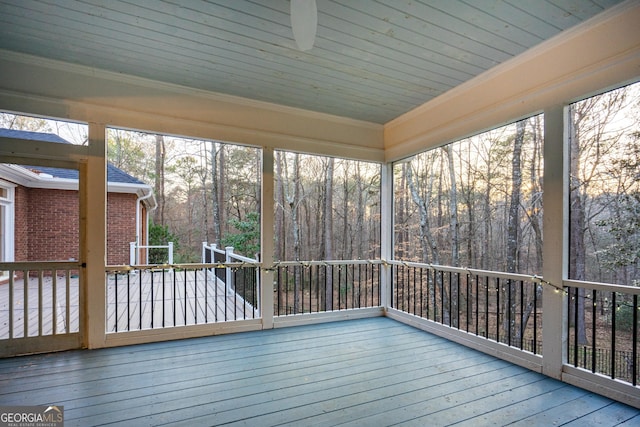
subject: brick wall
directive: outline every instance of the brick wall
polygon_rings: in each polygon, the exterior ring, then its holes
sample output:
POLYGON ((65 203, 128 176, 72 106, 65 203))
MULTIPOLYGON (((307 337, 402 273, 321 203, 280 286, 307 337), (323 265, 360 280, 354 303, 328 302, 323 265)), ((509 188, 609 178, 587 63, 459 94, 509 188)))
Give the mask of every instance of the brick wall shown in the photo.
MULTIPOLYGON (((62 261, 79 258, 79 203, 77 191, 41 189, 30 189, 17 187, 15 197, 15 261, 62 261)), ((109 193, 107 200, 107 264, 129 264, 129 242, 136 240, 136 195, 132 194, 109 193)))
POLYGON ((77 191, 52 190, 32 188, 27 190, 28 195, 27 205, 28 261, 63 261, 79 258, 78 244, 79 240, 79 204, 77 191))
POLYGON ((14 230, 14 259, 17 261, 23 261, 28 259, 28 214, 29 210, 28 203, 28 190, 19 186, 15 188, 15 195, 14 204, 15 212, 14 219, 15 223, 14 230))
POLYGON ((129 243, 135 241, 136 237, 136 210, 135 208, 137 196, 132 194, 108 193, 107 220, 107 264, 112 265, 118 265, 129 264, 129 243))

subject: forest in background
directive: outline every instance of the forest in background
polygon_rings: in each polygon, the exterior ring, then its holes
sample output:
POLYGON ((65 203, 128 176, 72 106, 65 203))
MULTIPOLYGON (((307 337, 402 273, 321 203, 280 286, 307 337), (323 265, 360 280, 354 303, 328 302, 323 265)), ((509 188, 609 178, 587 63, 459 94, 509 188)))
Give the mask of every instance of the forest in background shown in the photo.
MULTIPOLYGON (((538 115, 419 154, 394 166, 395 258, 421 262, 536 275, 542 275, 543 165, 543 115, 538 115)), ((571 104, 568 108, 569 126, 569 203, 570 277, 576 279, 639 286, 640 279, 640 83, 571 104)))
MULTIPOLYGON (((114 165, 154 186, 158 207, 152 214, 154 224, 150 234, 157 245, 169 240, 177 243, 178 262, 200 262, 201 242, 216 243, 219 247, 233 246, 236 253, 254 258, 260 252, 261 154, 260 149, 213 141, 195 140, 114 129, 108 129, 108 157, 114 165)), ((275 260, 350 259, 379 257, 379 232, 380 165, 358 161, 275 151, 275 222, 275 260)))
MULTIPOLYGON (((394 257, 398 259, 537 275, 542 273, 542 250, 543 116, 539 115, 419 154, 394 165, 394 257)), ((261 153, 259 148, 109 128, 107 136, 109 162, 154 187, 159 207, 151 214, 154 224, 150 234, 154 244, 175 241, 177 249, 176 262, 199 262, 202 241, 236 248, 236 252, 252 257, 259 253, 261 189, 261 153)), ((637 286, 640 278, 640 83, 580 101, 569 106, 570 186, 569 190, 570 220, 570 278, 637 286)), ((380 164, 278 151, 275 151, 275 260, 368 259, 380 257, 380 164)), ((87 126, 0 113, 0 127, 56 133, 74 143, 86 144, 87 126)))

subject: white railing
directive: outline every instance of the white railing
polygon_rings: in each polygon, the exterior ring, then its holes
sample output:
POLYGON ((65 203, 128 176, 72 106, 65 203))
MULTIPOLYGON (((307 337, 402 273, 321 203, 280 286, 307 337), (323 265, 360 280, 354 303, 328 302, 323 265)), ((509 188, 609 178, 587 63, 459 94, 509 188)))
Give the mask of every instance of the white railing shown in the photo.
POLYGON ((11 263, 0 263, 0 270, 5 278, 0 284, 0 344, 0 357, 16 354, 68 349, 79 346, 80 316, 80 282, 81 266, 76 262, 15 262, 11 263))
POLYGON ((140 245, 135 242, 130 242, 130 265, 138 265, 145 264, 145 265, 149 263, 149 249, 167 249, 168 254, 167 263, 172 265, 174 262, 174 258, 173 254, 174 250, 174 243, 169 241, 167 245, 140 245), (140 262, 140 253, 142 249, 146 249, 145 254, 145 258, 144 262, 140 262))
MULTIPOLYGON (((216 244, 209 244, 203 241, 202 246, 202 263, 217 263, 232 264, 236 263, 247 264, 251 266, 259 266, 258 258, 254 259, 233 252, 235 247, 227 246, 223 250, 218 248, 216 244)), ((237 292, 234 286, 234 278, 232 268, 226 267, 224 278, 219 276, 218 278, 224 281, 228 292, 237 292)), ((260 288, 260 270, 256 267, 255 274, 255 288, 254 290, 256 297, 260 288)), ((257 303, 256 309, 260 313, 260 297, 254 299, 257 303)), ((246 296, 242 295, 243 299, 246 296)))

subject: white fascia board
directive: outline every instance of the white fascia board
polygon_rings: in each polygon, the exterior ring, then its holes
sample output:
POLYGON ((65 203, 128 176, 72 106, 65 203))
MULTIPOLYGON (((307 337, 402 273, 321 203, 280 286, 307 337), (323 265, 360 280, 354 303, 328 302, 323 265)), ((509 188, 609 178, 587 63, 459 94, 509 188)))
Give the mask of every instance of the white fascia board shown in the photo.
MULTIPOLYGON (((0 164, 0 177, 6 180, 27 188, 36 188, 66 190, 78 190, 79 186, 78 180, 52 177, 47 177, 44 175, 33 172, 22 166, 10 164, 0 164)), ((111 193, 123 193, 134 194, 138 196, 143 196, 147 195, 153 191, 150 185, 144 184, 121 183, 115 182, 107 182, 107 191, 111 193)))

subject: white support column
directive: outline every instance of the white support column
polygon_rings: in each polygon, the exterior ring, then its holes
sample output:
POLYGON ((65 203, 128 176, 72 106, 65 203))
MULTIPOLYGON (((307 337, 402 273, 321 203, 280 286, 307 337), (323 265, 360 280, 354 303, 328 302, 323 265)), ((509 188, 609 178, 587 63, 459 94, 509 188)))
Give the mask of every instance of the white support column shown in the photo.
POLYGON ((543 245, 543 278, 554 286, 545 285, 543 292, 543 373, 554 378, 561 378, 563 364, 566 359, 566 345, 567 335, 565 327, 565 293, 552 286, 562 288, 563 280, 566 276, 566 262, 568 251, 568 211, 566 202, 568 189, 568 156, 566 140, 565 109, 561 104, 544 111, 544 171, 543 204, 544 208, 543 231, 544 238, 543 245))
POLYGON ((80 208, 81 232, 80 252, 81 262, 86 266, 83 274, 82 290, 83 324, 84 330, 83 345, 89 348, 96 348, 103 347, 105 342, 106 326, 105 268, 106 264, 106 193, 107 184, 106 173, 106 137, 104 124, 89 123, 89 144, 88 149, 89 155, 86 163, 80 165, 80 208))
POLYGON ((273 287, 275 274, 273 270, 265 268, 273 266, 274 242, 274 154, 273 148, 264 147, 262 150, 262 175, 261 214, 261 263, 260 282, 261 286, 260 299, 261 314, 263 325, 263 329, 269 329, 273 328, 274 320, 274 314, 273 305, 274 297, 273 287))
MULTIPOLYGON (((381 252, 381 260, 389 260, 393 259, 393 248, 394 244, 393 237, 393 165, 390 163, 384 163, 381 168, 381 252)), ((382 306, 385 310, 389 307, 392 300, 392 281, 391 266, 382 264, 381 267, 380 281, 381 279, 381 302, 382 306)))

